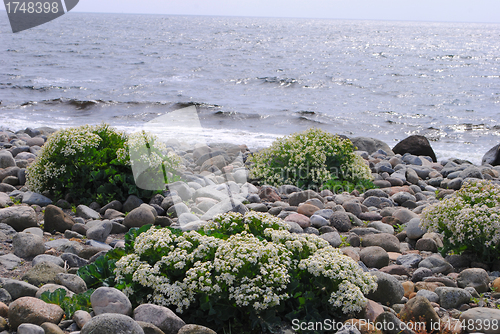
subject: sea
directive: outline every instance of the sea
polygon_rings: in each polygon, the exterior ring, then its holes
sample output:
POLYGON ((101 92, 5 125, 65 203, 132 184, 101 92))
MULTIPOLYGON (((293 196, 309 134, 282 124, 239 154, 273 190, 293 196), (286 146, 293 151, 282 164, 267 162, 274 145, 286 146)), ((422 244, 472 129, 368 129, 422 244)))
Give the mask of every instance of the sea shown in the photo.
POLYGON ((41 126, 60 128, 77 125, 106 123, 128 132, 144 129, 162 117, 189 110, 196 119, 192 124, 163 121, 160 131, 174 139, 193 132, 208 142, 230 142, 256 148, 269 146, 276 138, 313 127, 350 137, 366 136, 382 140, 392 147, 408 136, 418 134, 428 137, 439 159, 455 157, 479 163, 484 153, 500 142, 500 24, 338 20, 321 19, 228 17, 71 13, 36 28, 13 34, 5 12, 0 12, 0 127, 16 130, 41 126))

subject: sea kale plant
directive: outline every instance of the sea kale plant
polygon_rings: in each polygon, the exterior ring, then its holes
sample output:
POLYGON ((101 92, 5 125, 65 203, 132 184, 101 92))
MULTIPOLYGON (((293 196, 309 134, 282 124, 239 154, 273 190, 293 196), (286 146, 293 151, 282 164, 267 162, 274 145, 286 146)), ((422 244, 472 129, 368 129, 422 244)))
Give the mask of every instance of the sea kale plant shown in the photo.
MULTIPOLYGON (((96 201, 103 205, 112 200, 125 200, 131 193, 140 197, 147 197, 152 195, 152 191, 139 188, 136 184, 132 170, 129 148, 142 140, 145 136, 141 134, 129 137, 106 124, 94 126, 87 125, 60 130, 49 137, 35 161, 27 170, 27 183, 31 190, 38 192, 48 191, 57 199, 67 196, 76 202, 86 204, 96 201)), ((152 159, 156 163, 158 159, 166 161, 166 165, 170 172, 175 169, 177 161, 163 155, 163 148, 152 145, 152 159)))
POLYGON ((249 160, 254 163, 251 168, 251 178, 260 179, 262 183, 277 186, 285 184, 292 184, 302 188, 318 189, 325 186, 329 180, 331 185, 336 185, 337 182, 347 182, 355 185, 361 182, 368 182, 372 180, 371 172, 363 158, 354 153, 354 147, 350 140, 324 131, 316 128, 312 128, 306 131, 278 139, 268 148, 255 153, 249 160))
POLYGON ((334 317, 339 319, 362 309, 367 301, 363 295, 376 288, 375 279, 370 274, 364 273, 357 263, 324 240, 312 234, 293 234, 288 231, 289 226, 283 221, 266 213, 250 212, 244 215, 237 213, 226 213, 218 216, 199 231, 183 232, 169 228, 152 227, 134 237, 131 251, 115 263, 115 286, 128 295, 135 303, 150 302, 168 307, 180 314, 184 321, 206 325, 219 332, 230 329, 234 332, 249 333, 272 332, 284 322, 299 319, 306 321, 320 321, 334 317))
POLYGON ((443 235, 443 245, 442 254, 444 255, 451 251, 459 255, 465 251, 474 253, 483 261, 490 262, 500 258, 500 186, 486 180, 472 180, 465 183, 462 188, 451 196, 430 207, 426 208, 422 214, 422 226, 443 235))

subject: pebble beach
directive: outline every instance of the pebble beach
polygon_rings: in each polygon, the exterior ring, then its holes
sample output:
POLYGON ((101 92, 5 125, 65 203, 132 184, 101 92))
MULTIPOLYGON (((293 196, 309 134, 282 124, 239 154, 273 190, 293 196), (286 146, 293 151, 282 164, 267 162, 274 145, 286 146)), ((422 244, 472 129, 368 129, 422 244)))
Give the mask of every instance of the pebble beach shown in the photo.
MULTIPOLYGON (((180 315, 165 307, 147 304, 134 308, 124 293, 114 288, 101 287, 92 294, 92 312, 78 311, 68 320, 59 306, 43 302, 39 297, 44 292, 64 288, 69 295, 87 291, 86 283, 76 274, 78 269, 92 262, 113 248, 124 247, 124 235, 131 228, 151 224, 176 228, 184 231, 197 230, 219 213, 230 211, 244 213, 250 211, 265 212, 282 219, 290 225, 290 232, 318 235, 358 263, 364 271, 377 277, 378 289, 367 295, 368 303, 364 310, 335 330, 322 330, 318 332, 366 334, 400 332, 376 326, 380 323, 389 323, 398 328, 405 324, 404 333, 422 333, 412 327, 419 319, 430 324, 435 333, 500 333, 500 256, 491 263, 484 263, 470 254, 442 256, 438 251, 443 245, 443 236, 420 227, 421 215, 424 209, 454 194, 467 180, 480 179, 500 185, 500 156, 497 146, 484 152, 483 165, 476 165, 462 159, 438 160, 428 141, 423 136, 411 136, 392 148, 380 140, 363 137, 350 138, 359 154, 371 169, 376 189, 334 193, 329 190, 314 191, 287 184, 276 187, 265 185, 249 178, 247 157, 255 151, 245 145, 215 144, 186 149, 171 143, 176 151, 181 153, 185 167, 183 180, 169 185, 169 190, 144 201, 132 195, 122 202, 115 200, 108 203, 72 206, 68 201, 33 192, 26 185, 26 169, 36 158, 47 139, 56 130, 45 127, 15 131, 3 130, 0 135, 0 334, 21 333, 106 333, 118 328, 128 328, 129 333, 182 334, 214 334, 214 330, 195 324, 186 324, 180 315)), ((289 324, 283 326, 281 333, 300 333, 289 324)), ((301 328, 306 333, 313 328, 301 328)))

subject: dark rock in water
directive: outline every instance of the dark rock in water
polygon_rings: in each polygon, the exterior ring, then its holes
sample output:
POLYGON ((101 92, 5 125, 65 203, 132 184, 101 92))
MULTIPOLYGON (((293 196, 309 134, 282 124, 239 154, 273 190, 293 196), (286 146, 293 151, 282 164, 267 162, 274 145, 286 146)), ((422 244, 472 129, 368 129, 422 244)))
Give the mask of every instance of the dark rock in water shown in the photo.
POLYGON ((380 140, 372 138, 362 137, 355 137, 357 138, 352 138, 351 141, 353 145, 357 147, 357 150, 369 152, 367 153, 372 154, 376 152, 380 149, 382 149, 388 155, 394 155, 393 151, 390 148, 386 143, 380 140))
POLYGON ((438 162, 436 156, 429 142, 426 137, 418 135, 413 135, 403 140, 396 145, 392 150, 395 154, 399 154, 404 155, 405 153, 409 153, 418 156, 427 156, 431 157, 434 162, 438 162))
POLYGON ((492 148, 483 156, 482 161, 482 165, 489 164, 493 166, 497 166, 500 165, 500 143, 492 148))

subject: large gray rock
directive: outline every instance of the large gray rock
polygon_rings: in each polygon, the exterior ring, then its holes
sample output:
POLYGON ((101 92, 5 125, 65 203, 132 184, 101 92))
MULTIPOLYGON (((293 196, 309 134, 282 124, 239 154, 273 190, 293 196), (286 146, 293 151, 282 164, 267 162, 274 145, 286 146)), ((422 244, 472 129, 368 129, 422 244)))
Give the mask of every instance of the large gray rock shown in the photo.
POLYGON ((44 207, 50 204, 52 204, 52 200, 38 193, 32 192, 25 192, 23 195, 22 199, 22 203, 30 205, 39 205, 40 207, 44 207))
POLYGON ((63 317, 64 313, 60 306, 53 304, 49 304, 39 299, 31 297, 22 297, 9 304, 9 321, 11 329, 17 329, 17 327, 23 323, 29 323, 37 325, 40 325, 46 322, 54 323, 58 324, 63 317))
POLYGON ((425 234, 427 230, 426 229, 421 227, 420 224, 421 223, 420 218, 412 218, 407 224, 405 227, 405 230, 408 238, 411 239, 416 240, 420 238, 425 234))
POLYGON ((397 210, 391 215, 396 218, 400 221, 400 222, 404 224, 409 222, 411 219, 419 217, 417 214, 405 208, 402 208, 397 210))
POLYGON ((16 163, 12 155, 9 151, 3 150, 1 150, 0 153, 0 168, 5 168, 12 167, 16 166, 16 163))
POLYGON ((45 334, 45 332, 43 328, 37 325, 24 323, 25 324, 21 324, 17 329, 17 334, 45 334))
POLYGON ((421 261, 422 261, 422 257, 418 254, 413 254, 409 254, 401 255, 397 258, 396 263, 396 264, 406 266, 404 267, 412 268, 416 268, 421 261))
POLYGON ((108 287, 100 287, 94 291, 90 299, 94 313, 98 315, 105 313, 117 313, 125 315, 130 315, 132 312, 132 307, 131 303, 125 294, 119 290, 114 288, 108 287))
POLYGON ((79 205, 76 209, 76 215, 79 217, 86 219, 90 219, 97 220, 101 218, 99 214, 99 213, 92 209, 87 206, 83 205, 79 205))
POLYGON ((426 137, 419 135, 412 135, 401 141, 394 147, 392 151, 396 154, 404 155, 405 153, 409 153, 413 155, 420 156, 429 156, 434 162, 438 162, 436 156, 429 142, 426 137))
POLYGON ((55 282, 64 286, 73 292, 77 294, 83 293, 83 292, 87 291, 87 287, 85 281, 80 277, 76 275, 72 274, 63 273, 59 273, 57 274, 56 275, 55 282))
POLYGON ((0 256, 0 265, 4 267, 4 268, 8 270, 12 270, 19 266, 19 265, 23 260, 14 254, 10 253, 3 255, 0 256))
POLYGON ((36 256, 45 253, 45 247, 43 238, 39 236, 29 233, 23 233, 22 232, 14 236, 12 243, 15 255, 23 258, 27 258, 36 256))
POLYGON ((470 327, 466 327, 469 333, 476 332, 488 334, 500 334, 500 326, 497 325, 500 324, 500 309, 495 309, 483 307, 478 307, 476 308, 472 308, 464 312, 460 316, 459 321, 465 324, 471 324, 470 327), (494 327, 493 324, 497 324, 494 327))
POLYGON ((113 227, 113 224, 109 221, 103 221, 89 228, 86 232, 86 234, 87 238, 101 242, 105 242, 107 238, 111 232, 113 227))
POLYGON ((151 304, 143 304, 134 309, 134 320, 139 321, 150 322, 159 328, 166 333, 177 333, 182 327, 186 325, 185 322, 169 309, 165 307, 151 304))
POLYGON ((95 316, 85 323, 84 327, 81 329, 80 334, 111 334, 109 333, 118 334, 144 334, 144 332, 138 323, 128 316, 122 314, 112 313, 108 313, 95 316))
POLYGON ((122 224, 129 228, 140 227, 150 224, 154 224, 155 220, 155 217, 152 211, 148 207, 144 206, 139 206, 131 211, 125 218, 122 224))
POLYGON ((8 279, 2 283, 3 289, 7 290, 11 296, 13 300, 23 297, 35 297, 38 287, 35 286, 26 282, 12 279, 8 279))
POLYGON ((416 201, 416 197, 407 192, 403 191, 401 191, 391 196, 391 198, 392 200, 400 205, 401 205, 407 201, 416 201))
POLYGON ((320 237, 330 243, 331 246, 336 248, 340 246, 342 242, 341 238, 338 232, 327 232, 329 233, 324 233, 320 235, 320 237))
POLYGON ((38 227, 37 221, 37 217, 36 213, 32 207, 26 206, 14 206, 16 207, 11 207, 0 209, 0 223, 3 223, 9 225, 19 232, 31 227, 38 227))
POLYGON ((143 202, 141 199, 134 195, 130 195, 125 202, 122 207, 122 212, 130 212, 134 209, 140 206, 143 202))
POLYGON ((362 137, 356 137, 351 139, 351 141, 356 148, 357 146, 357 150, 364 151, 368 152, 368 154, 372 154, 376 152, 380 149, 381 149, 391 156, 395 154, 394 153, 388 145, 384 142, 380 140, 374 138, 362 137))
POLYGON ((382 233, 378 234, 370 234, 363 236, 361 240, 361 244, 363 247, 378 246, 382 248, 387 252, 400 252, 400 243, 398 239, 393 235, 386 233, 382 233))
POLYGON ((13 202, 12 201, 7 193, 0 192, 0 208, 4 208, 9 206, 13 204, 13 202))
POLYGON ((315 198, 319 199, 322 203, 325 200, 317 193, 311 190, 305 190, 307 191, 296 192, 289 195, 289 205, 292 206, 297 206, 301 203, 306 202, 308 199, 315 198))
POLYGON ((404 289, 402 284, 396 278, 391 275, 381 272, 375 272, 370 273, 377 278, 377 288, 375 291, 368 294, 367 297, 368 298, 375 301, 389 306, 400 302, 404 295, 404 289))
POLYGON ((360 259, 367 267, 372 268, 381 268, 387 266, 389 263, 389 256, 387 252, 382 248, 378 246, 372 246, 361 249, 360 255, 360 259))
POLYGON ((440 300, 440 306, 446 309, 457 308, 461 305, 469 303, 472 297, 469 292, 465 290, 460 288, 446 287, 437 287, 434 292, 439 296, 440 300))
POLYGON ((45 210, 44 215, 44 231, 51 233, 55 231, 63 233, 67 230, 71 230, 75 223, 72 218, 68 215, 64 213, 62 209, 56 206, 52 205, 48 205, 45 210))
POLYGON ((431 255, 433 256, 428 257, 419 263, 418 267, 420 268, 424 267, 430 269, 434 274, 437 273, 442 273, 446 275, 454 270, 453 266, 440 256, 436 255, 431 255))
POLYGON ((33 285, 38 286, 45 284, 52 283, 56 283, 56 275, 59 273, 65 273, 65 270, 59 266, 50 262, 42 262, 29 269, 22 278, 22 279, 33 285))
POLYGON ((59 257, 51 255, 45 254, 40 254, 35 257, 32 262, 32 266, 34 266, 40 263, 45 262, 50 262, 64 268, 65 262, 64 264, 64 260, 59 257))
POLYGON ((463 178, 461 179, 471 178, 484 179, 484 177, 482 173, 481 172, 480 168, 479 168, 475 166, 472 166, 467 168, 461 172, 460 173, 458 177, 463 178))
POLYGON ((483 157, 482 160, 482 165, 489 164, 493 166, 497 166, 500 165, 500 144, 498 144, 490 149, 483 157))
POLYGON ((351 227, 351 222, 348 214, 344 212, 334 212, 330 218, 330 225, 335 228, 340 232, 346 232, 350 230, 352 226, 351 227))
POLYGON ((113 200, 113 201, 107 204, 100 209, 99 213, 104 216, 106 212, 106 210, 111 209, 118 211, 121 211, 123 207, 122 203, 121 202, 117 200, 113 200))
POLYGON ((484 269, 480 268, 471 268, 461 271, 457 279, 457 285, 461 288, 472 287, 479 293, 483 293, 488 291, 489 287, 490 279, 488 273, 484 269))

